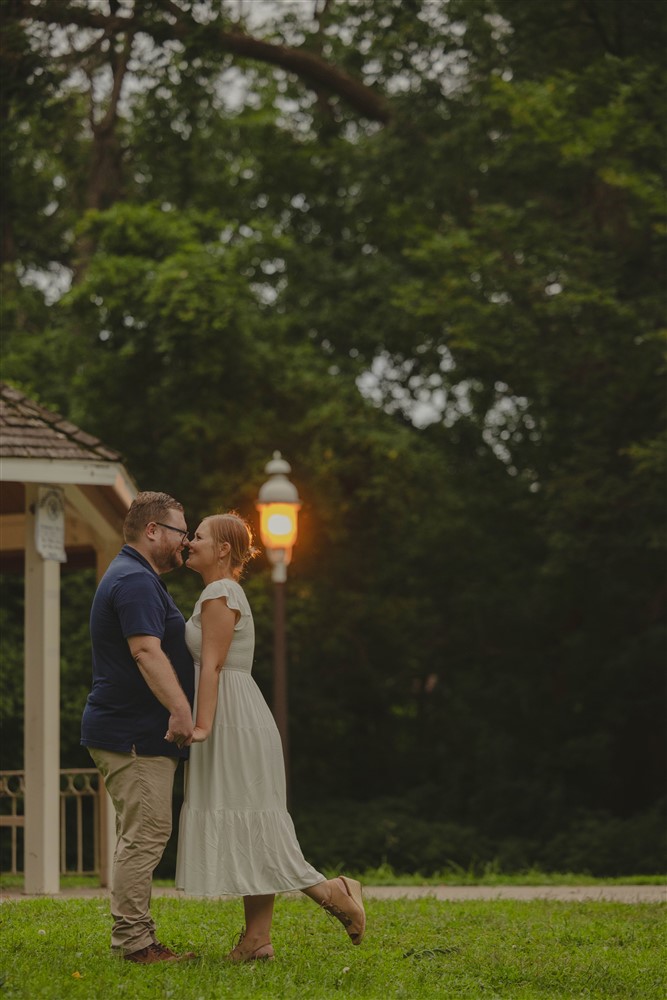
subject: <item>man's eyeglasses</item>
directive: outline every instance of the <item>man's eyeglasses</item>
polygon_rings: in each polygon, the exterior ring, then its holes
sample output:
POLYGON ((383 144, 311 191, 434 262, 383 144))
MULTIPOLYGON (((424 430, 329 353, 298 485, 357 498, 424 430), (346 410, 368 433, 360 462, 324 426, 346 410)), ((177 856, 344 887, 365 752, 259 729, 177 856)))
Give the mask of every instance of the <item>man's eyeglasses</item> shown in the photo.
POLYGON ((179 529, 177 527, 161 522, 153 522, 157 525, 179 533, 181 536, 182 543, 185 544, 188 540, 188 534, 187 530, 179 529))

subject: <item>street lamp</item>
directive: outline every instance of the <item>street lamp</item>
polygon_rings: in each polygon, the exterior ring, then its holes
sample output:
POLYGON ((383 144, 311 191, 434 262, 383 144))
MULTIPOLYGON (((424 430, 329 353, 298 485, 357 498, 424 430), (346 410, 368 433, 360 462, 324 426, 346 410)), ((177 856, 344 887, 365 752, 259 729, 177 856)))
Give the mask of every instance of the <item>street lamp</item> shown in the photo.
POLYGON ((272 579, 274 583, 274 653, 273 710, 283 747, 287 790, 289 798, 289 755, 287 677, 285 623, 285 586, 287 578, 287 567, 291 561, 292 549, 297 539, 298 525, 298 512, 301 505, 296 487, 287 477, 292 468, 276 450, 264 469, 269 478, 260 488, 256 505, 260 515, 260 535, 272 568, 272 579))

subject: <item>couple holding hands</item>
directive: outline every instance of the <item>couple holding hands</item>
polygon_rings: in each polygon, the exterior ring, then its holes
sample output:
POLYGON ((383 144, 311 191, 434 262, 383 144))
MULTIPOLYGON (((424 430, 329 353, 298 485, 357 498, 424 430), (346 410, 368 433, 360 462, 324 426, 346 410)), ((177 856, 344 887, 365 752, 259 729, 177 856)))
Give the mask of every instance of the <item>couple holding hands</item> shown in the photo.
POLYGON ((282 743, 272 715, 251 674, 254 649, 254 624, 248 600, 238 581, 247 561, 254 555, 251 530, 243 518, 231 513, 206 517, 189 540, 183 505, 165 493, 142 492, 133 500, 124 523, 125 544, 100 581, 91 610, 93 681, 83 714, 81 739, 103 777, 115 809, 117 837, 111 891, 112 951, 139 965, 193 959, 193 953, 177 954, 158 941, 150 910, 152 878, 171 834, 173 781, 179 758, 187 758, 184 803, 180 814, 176 887, 193 896, 210 897, 242 895, 246 922, 240 940, 226 957, 231 962, 274 959, 271 932, 275 892, 301 890, 341 922, 354 945, 361 942, 366 924, 360 883, 344 876, 328 880, 304 859, 287 808, 282 743), (160 577, 184 564, 183 547, 189 547, 185 566, 199 573, 205 586, 186 624, 160 577))

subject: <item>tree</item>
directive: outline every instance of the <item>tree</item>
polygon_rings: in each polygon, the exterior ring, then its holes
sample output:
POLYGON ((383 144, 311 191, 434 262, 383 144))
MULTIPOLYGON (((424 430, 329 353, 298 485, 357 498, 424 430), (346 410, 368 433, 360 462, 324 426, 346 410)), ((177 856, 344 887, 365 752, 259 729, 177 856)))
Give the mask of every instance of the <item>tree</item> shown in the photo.
MULTIPOLYGON (((665 788, 660 753, 663 574, 660 322, 662 317, 661 127, 663 7, 652 3, 394 2, 320 3, 315 19, 281 4, 273 22, 247 27, 232 3, 11 5, 13 85, 7 97, 13 192, 5 356, 12 377, 123 452, 141 482, 183 497, 191 522, 223 501, 251 515, 262 464, 276 446, 289 456, 304 502, 302 539, 290 575, 290 659, 296 795, 400 796, 432 824, 458 820, 488 857, 502 838, 523 837, 517 859, 553 858, 583 812, 626 820, 648 813, 665 788), (105 172, 73 65, 106 82, 105 105, 92 118, 109 122, 119 169, 105 172), (36 272, 57 262, 75 273, 72 289, 49 307, 30 284, 36 272), (28 220, 53 193, 56 177, 68 178, 42 236, 28 220), (36 110, 45 100, 60 124, 42 140, 36 110), (244 88, 231 108, 220 89, 228 73, 244 88)), ((258 623, 258 677, 265 684, 270 673, 270 593, 256 566, 248 582, 258 623)), ((175 584, 187 606, 195 584, 186 578, 175 584)))

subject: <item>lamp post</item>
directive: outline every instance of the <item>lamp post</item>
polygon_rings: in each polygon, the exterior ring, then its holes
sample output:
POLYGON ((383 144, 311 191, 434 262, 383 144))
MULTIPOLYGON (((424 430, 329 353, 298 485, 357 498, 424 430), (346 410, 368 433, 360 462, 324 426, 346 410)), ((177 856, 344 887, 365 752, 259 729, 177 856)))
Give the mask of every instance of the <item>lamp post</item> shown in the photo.
POLYGON ((274 585, 274 652, 273 711, 282 742, 285 765, 287 793, 289 801, 289 750, 285 610, 285 586, 287 578, 287 567, 291 560, 292 548, 296 541, 298 528, 298 512, 301 506, 296 487, 287 477, 292 468, 276 450, 264 471, 270 477, 260 488, 256 505, 260 515, 260 535, 272 568, 272 578, 274 585))

